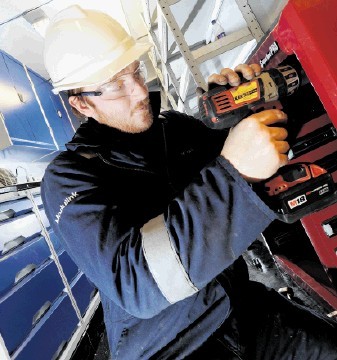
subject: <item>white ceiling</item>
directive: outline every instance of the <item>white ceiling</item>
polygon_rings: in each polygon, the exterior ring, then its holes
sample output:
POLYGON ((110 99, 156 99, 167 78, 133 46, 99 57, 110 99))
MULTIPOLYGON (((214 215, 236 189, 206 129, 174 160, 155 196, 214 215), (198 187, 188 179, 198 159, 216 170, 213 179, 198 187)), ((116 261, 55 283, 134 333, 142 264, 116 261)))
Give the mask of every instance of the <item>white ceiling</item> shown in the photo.
POLYGON ((106 0, 97 0, 93 1, 89 0, 16 0, 1 0, 0 5, 0 49, 11 55, 47 79, 48 75, 43 64, 42 58, 43 50, 43 37, 32 27, 31 22, 42 15, 51 18, 59 11, 68 6, 79 3, 82 7, 96 9, 107 13, 118 20, 125 26, 127 26, 126 19, 119 0, 108 1, 106 0))
MULTIPOLYGON (((43 15, 51 18, 60 10, 70 5, 78 3, 85 8, 93 8, 106 12, 126 26, 133 36, 143 37, 145 33, 145 29, 140 14, 142 8, 139 0, 14 0, 0 0, 0 49, 8 53, 47 79, 49 79, 42 61, 43 47, 43 37, 32 27, 31 22, 43 15)), ((183 31, 188 44, 192 45, 204 40, 214 6, 216 0, 182 0, 171 7, 172 11, 183 31)), ((274 22, 287 0, 248 0, 250 5, 263 31, 267 31, 274 22)), ((234 0, 224 0, 219 18, 221 23, 227 34, 247 26, 234 0)), ((240 54, 244 59, 245 48, 242 46, 234 51, 229 52, 224 56, 202 65, 202 72, 206 74, 213 72, 215 68, 231 65, 240 54)), ((177 51, 173 43, 173 38, 169 35, 172 52, 177 51)), ((148 1, 154 10, 156 4, 155 0, 148 1)))

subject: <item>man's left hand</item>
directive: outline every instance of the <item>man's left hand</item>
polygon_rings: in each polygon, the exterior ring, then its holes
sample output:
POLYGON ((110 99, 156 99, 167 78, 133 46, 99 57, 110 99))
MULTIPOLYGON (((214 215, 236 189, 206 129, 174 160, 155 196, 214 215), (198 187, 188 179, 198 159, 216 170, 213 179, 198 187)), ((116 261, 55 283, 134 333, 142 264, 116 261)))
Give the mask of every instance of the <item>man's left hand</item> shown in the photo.
POLYGON ((246 65, 248 64, 241 64, 236 66, 234 70, 227 68, 222 69, 219 74, 213 74, 208 77, 208 84, 228 85, 232 86, 236 86, 240 85, 241 81, 239 74, 240 73, 245 80, 251 80, 255 77, 261 74, 261 69, 260 65, 256 64, 246 65))

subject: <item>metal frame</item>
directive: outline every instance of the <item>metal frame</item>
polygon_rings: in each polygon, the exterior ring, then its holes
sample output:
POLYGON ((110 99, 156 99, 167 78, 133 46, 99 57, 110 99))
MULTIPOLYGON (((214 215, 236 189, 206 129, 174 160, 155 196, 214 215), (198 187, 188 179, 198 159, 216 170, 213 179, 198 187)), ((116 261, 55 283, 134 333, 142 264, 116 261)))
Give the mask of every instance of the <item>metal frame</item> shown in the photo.
MULTIPOLYGON (((157 60, 157 56, 153 48, 153 52, 150 52, 149 55, 151 61, 154 67, 158 77, 164 89, 164 77, 162 72, 159 67, 157 60)), ((178 93, 178 82, 171 68, 172 67, 167 66, 166 69, 171 82, 172 83, 174 87, 176 92, 178 93)), ((153 43, 154 43, 156 48, 158 49, 159 45, 159 44, 153 30, 149 30, 149 36, 152 42, 153 43)), ((171 92, 167 92, 167 96, 174 110, 177 110, 178 106, 174 98, 170 93, 171 92)), ((161 57, 159 53, 158 55, 161 60, 161 57)))
POLYGON ((198 66, 185 40, 184 36, 179 27, 170 9, 169 5, 166 0, 157 0, 158 4, 167 23, 167 24, 171 31, 175 40, 184 59, 188 67, 197 86, 201 87, 205 89, 207 88, 206 82, 202 75, 198 66))
MULTIPOLYGON (((181 102, 179 89, 180 85, 169 63, 168 58, 167 31, 167 23, 166 25, 165 20, 161 15, 161 11, 157 11, 158 15, 158 26, 159 36, 157 37, 155 33, 155 28, 151 22, 151 16, 149 6, 149 1, 145 0, 143 3, 143 20, 146 26, 148 31, 148 35, 154 46, 149 54, 149 57, 165 92, 169 100, 171 105, 174 110, 178 110, 178 105, 175 99, 169 90, 169 84, 171 83, 178 97, 179 104, 181 102), (159 62, 162 64, 162 70, 160 69, 159 62)), ((186 105, 186 109, 188 113, 190 112, 188 107, 186 105)))
POLYGON ((189 113, 189 111, 186 111, 187 103, 185 103, 187 97, 189 84, 191 79, 190 72, 188 66, 185 65, 182 74, 180 81, 179 91, 180 97, 178 103, 178 109, 181 113, 185 111, 189 113))
POLYGON ((248 42, 254 39, 248 27, 238 31, 234 33, 228 35, 216 41, 217 42, 210 43, 200 48, 193 51, 193 57, 197 60, 198 65, 206 61, 223 53, 231 50, 236 47, 248 42))
MULTIPOLYGON (((160 10, 159 5, 157 5, 158 23, 158 38, 160 46, 160 52, 162 63, 166 64, 167 63, 168 53, 168 31, 167 24, 160 10)), ((168 92, 169 86, 169 80, 167 71, 166 67, 162 67, 163 79, 163 86, 165 91, 168 92)))
POLYGON ((264 34, 249 4, 248 5, 248 0, 235 0, 246 22, 249 29, 250 29, 251 33, 253 36, 257 41, 258 42, 263 38, 264 34))
POLYGON ((40 211, 34 199, 33 193, 29 189, 25 192, 27 197, 31 202, 33 207, 32 210, 36 217, 41 228, 41 233, 44 237, 51 253, 50 259, 52 257, 60 275, 62 281, 65 287, 64 290, 68 295, 77 317, 81 325, 83 322, 83 320, 75 298, 74 297, 70 285, 64 272, 56 251, 55 250, 51 239, 48 231, 45 225, 42 220, 40 211))
POLYGON ((10 360, 10 357, 8 351, 6 347, 3 339, 0 333, 0 359, 6 360, 10 360))
MULTIPOLYGON (((209 44, 194 49, 188 46, 183 34, 176 21, 169 6, 179 3, 180 0, 156 0, 157 4, 152 20, 150 10, 150 0, 142 0, 143 10, 143 19, 149 36, 155 47, 149 54, 150 59, 155 69, 159 79, 173 109, 192 114, 192 112, 188 105, 187 98, 189 87, 192 79, 199 88, 207 89, 207 84, 201 72, 199 67, 202 63, 234 48, 244 44, 254 39, 259 43, 264 34, 249 5, 246 0, 235 0, 244 18, 247 23, 247 27, 209 44), (185 64, 181 77, 178 81, 169 63, 181 57, 184 59, 185 64), (179 49, 179 53, 171 54, 168 49, 168 29, 170 30, 179 49), (170 90, 170 85, 172 85, 174 90, 177 95, 178 101, 176 101, 170 90), (157 25, 153 22, 157 18, 157 25), (158 36, 154 33, 158 29, 158 36)), ((221 10, 224 0, 216 0, 212 14, 212 19, 217 19, 221 10)), ((212 31, 210 27, 207 31, 212 31)))
MULTIPOLYGON (((221 8, 223 4, 224 0, 216 0, 213 11, 211 17, 211 21, 213 20, 217 20, 219 16, 221 8)), ((206 37, 207 39, 209 34, 210 36, 213 28, 211 22, 210 23, 206 33, 206 37)))
POLYGON ((100 303, 100 299, 99 294, 98 292, 94 297, 90 303, 89 307, 86 312, 82 323, 78 325, 77 329, 69 341, 66 348, 65 349, 62 353, 58 360, 70 360, 80 340, 87 328, 92 318, 100 303))

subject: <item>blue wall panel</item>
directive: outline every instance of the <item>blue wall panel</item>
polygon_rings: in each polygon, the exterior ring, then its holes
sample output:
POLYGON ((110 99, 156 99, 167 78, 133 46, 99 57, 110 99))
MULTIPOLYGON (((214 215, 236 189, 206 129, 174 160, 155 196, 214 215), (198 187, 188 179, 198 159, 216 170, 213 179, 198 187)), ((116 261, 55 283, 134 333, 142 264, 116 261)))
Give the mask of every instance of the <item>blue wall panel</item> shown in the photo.
POLYGON ((79 123, 75 116, 73 115, 65 101, 71 121, 70 121, 59 96, 52 94, 52 85, 46 80, 28 68, 29 80, 23 65, 4 52, 0 51, 0 91, 6 95, 0 102, 1 106, 0 110, 4 116, 7 129, 14 145, 29 146, 53 150, 57 148, 64 149, 64 144, 70 140, 74 133, 73 127, 77 128, 79 123), (35 94, 32 88, 32 83, 35 89, 45 115, 44 117, 35 94))
POLYGON ((39 106, 37 102, 29 81, 24 70, 23 66, 5 54, 1 52, 0 73, 0 84, 9 88, 5 96, 10 96, 9 103, 13 101, 12 106, 2 106, 1 110, 4 116, 7 129, 14 145, 27 145, 51 149, 56 149, 48 128, 44 120, 39 106))
POLYGON ((48 82, 33 73, 30 74, 31 77, 41 102, 47 118, 53 130, 55 138, 60 148, 61 149, 65 149, 64 144, 70 141, 74 133, 67 115, 61 102, 58 96, 52 93, 52 85, 48 82))

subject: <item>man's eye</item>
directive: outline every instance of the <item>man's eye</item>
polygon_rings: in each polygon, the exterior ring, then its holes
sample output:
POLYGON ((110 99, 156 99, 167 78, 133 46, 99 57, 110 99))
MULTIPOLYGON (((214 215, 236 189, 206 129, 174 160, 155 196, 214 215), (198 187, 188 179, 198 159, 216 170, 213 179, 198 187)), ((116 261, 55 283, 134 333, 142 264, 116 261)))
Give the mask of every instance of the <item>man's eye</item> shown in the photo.
POLYGON ((119 79, 106 85, 102 90, 105 91, 114 92, 122 90, 124 87, 124 81, 123 79, 119 79))

